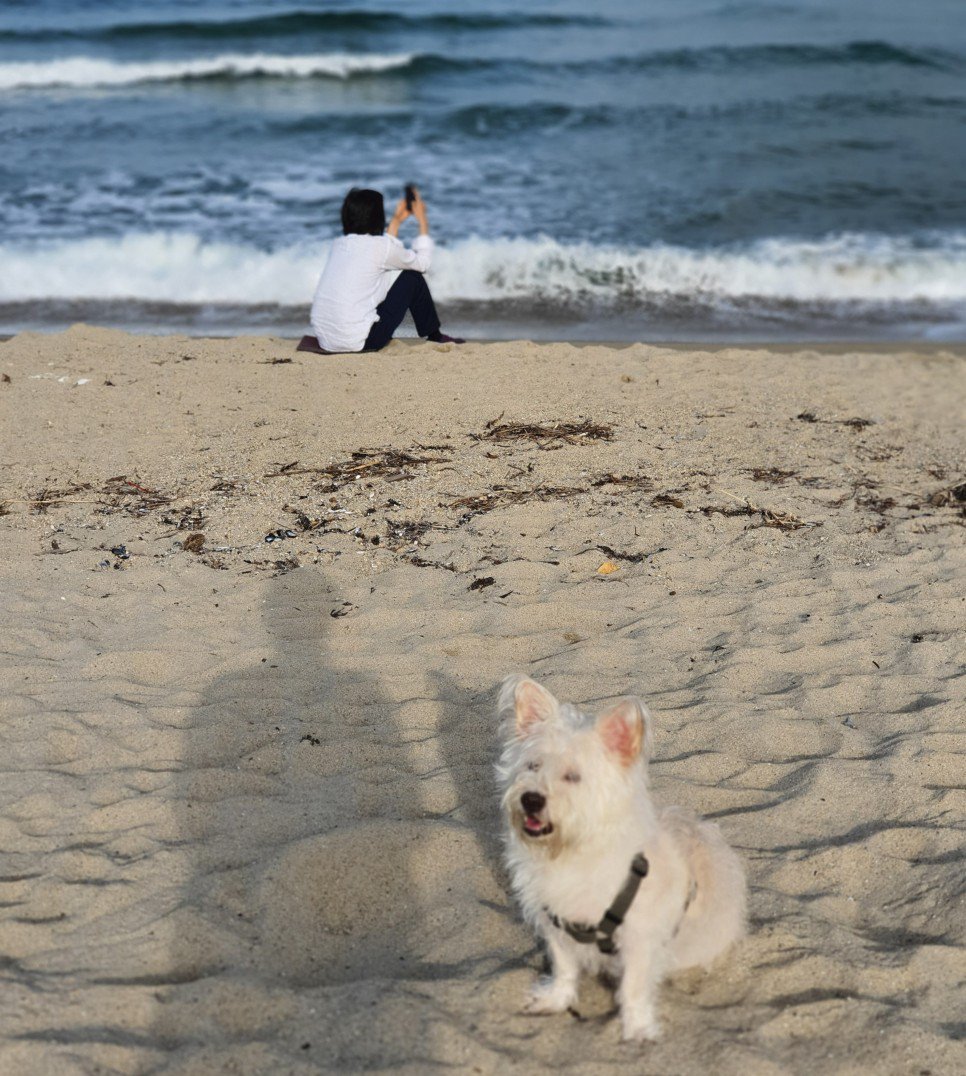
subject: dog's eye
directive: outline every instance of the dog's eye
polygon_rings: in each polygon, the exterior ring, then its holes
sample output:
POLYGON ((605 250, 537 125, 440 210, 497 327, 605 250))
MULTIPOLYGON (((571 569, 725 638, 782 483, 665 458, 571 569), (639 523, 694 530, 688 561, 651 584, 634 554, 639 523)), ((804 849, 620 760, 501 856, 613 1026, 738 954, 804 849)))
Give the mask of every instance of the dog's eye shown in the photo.
POLYGON ((539 762, 534 761, 530 761, 527 765, 527 769, 530 771, 535 772, 539 770, 540 766, 539 762))
POLYGON ((575 771, 567 771, 564 775, 564 781, 571 783, 579 783, 581 779, 581 775, 575 771))

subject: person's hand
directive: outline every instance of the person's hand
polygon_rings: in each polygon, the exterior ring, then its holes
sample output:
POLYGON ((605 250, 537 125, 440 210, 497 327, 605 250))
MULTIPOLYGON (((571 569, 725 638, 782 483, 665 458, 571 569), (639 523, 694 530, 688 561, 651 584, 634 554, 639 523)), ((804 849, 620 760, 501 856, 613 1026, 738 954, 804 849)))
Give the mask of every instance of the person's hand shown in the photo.
POLYGON ((428 234, 428 222, 426 206, 418 190, 416 190, 413 202, 412 214, 419 223, 421 234, 428 234))
POLYGON ((405 197, 398 202, 393 215, 389 222, 386 230, 387 234, 394 237, 398 237, 398 231, 401 223, 411 215, 410 211, 407 209, 405 197))

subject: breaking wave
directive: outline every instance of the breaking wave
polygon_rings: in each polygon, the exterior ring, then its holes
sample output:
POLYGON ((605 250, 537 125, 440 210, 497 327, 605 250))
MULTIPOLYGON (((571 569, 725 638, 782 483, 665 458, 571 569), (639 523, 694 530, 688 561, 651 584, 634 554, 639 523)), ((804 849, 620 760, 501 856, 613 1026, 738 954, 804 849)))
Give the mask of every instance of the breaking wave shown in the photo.
POLYGON ((100 87, 133 85, 145 83, 224 79, 233 80, 251 78, 331 78, 344 79, 402 69, 413 63, 416 53, 364 54, 332 53, 316 55, 286 56, 262 54, 230 54, 191 60, 118 62, 90 57, 76 57, 40 62, 0 63, 0 90, 49 87, 100 87))
MULTIPOLYGON (((724 308, 753 300, 766 305, 817 304, 831 311, 846 304, 931 304, 939 307, 966 303, 966 231, 912 238, 851 233, 810 241, 775 237, 740 246, 693 249, 660 243, 638 248, 563 245, 551 239, 470 239, 437 250, 431 274, 433 290, 442 301, 491 302, 523 300, 555 307, 624 308, 638 304, 693 302, 724 308)), ((271 251, 240 244, 211 242, 187 233, 133 233, 116 238, 100 237, 32 245, 0 245, 5 272, 0 280, 0 302, 54 299, 134 299, 176 303, 296 304, 309 302, 328 244, 291 246, 271 251)))
POLYGON ((45 61, 0 63, 0 89, 70 86, 82 87, 119 86, 130 84, 220 79, 231 80, 261 77, 300 79, 325 77, 342 78, 393 71, 415 76, 441 71, 468 71, 496 68, 548 69, 579 72, 605 68, 611 75, 620 71, 666 71, 723 73, 733 70, 748 71, 770 67, 890 65, 966 71, 966 59, 961 54, 936 48, 913 50, 878 41, 858 41, 839 46, 793 45, 718 46, 654 51, 566 62, 529 57, 499 59, 431 53, 372 54, 349 52, 296 55, 242 52, 164 61, 117 61, 91 56, 77 56, 45 61))

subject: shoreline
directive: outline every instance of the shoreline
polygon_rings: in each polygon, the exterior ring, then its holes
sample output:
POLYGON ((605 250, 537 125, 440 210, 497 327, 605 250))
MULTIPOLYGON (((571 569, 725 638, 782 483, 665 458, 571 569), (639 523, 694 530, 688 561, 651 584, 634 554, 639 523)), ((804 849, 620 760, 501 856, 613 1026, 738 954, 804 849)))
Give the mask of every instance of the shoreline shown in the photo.
MULTIPOLYGON (((870 353, 898 354, 905 353, 930 355, 944 353, 959 357, 966 357, 966 341, 933 341, 914 338, 907 340, 846 339, 788 340, 746 339, 728 340, 706 339, 698 337, 685 339, 643 339, 627 340, 602 338, 593 340, 545 339, 480 337, 467 340, 470 345, 499 345, 530 344, 549 347, 563 345, 579 348, 600 348, 614 350, 625 350, 636 346, 651 347, 665 350, 715 352, 734 350, 791 354, 815 352, 821 354, 870 353)), ((163 340, 176 336, 195 341, 226 341, 244 339, 263 340, 291 344, 293 351, 300 337, 268 334, 219 334, 189 335, 173 332, 151 332, 144 330, 129 330, 79 323, 74 328, 120 332, 132 337, 163 340)), ((25 330, 15 333, 0 333, 0 345, 25 335, 58 336, 71 329, 25 330)), ((413 336, 394 337, 394 343, 407 347, 418 347, 426 343, 413 336)))
POLYGON ((0 513, 3 655, 0 686, 8 753, 0 816, 10 868, 0 880, 8 1001, 0 1020, 0 1069, 15 1071, 425 1072, 428 1065, 506 1072, 665 1072, 746 1076, 851 1069, 903 1076, 960 1069, 964 1045, 951 1032, 965 1001, 954 974, 964 941, 959 880, 966 557, 966 451, 960 427, 966 349, 865 347, 776 349, 545 344, 525 341, 442 345, 397 341, 373 358, 297 354, 291 339, 146 336, 80 326, 60 335, 24 334, 0 344, 0 513), (518 1010, 542 957, 506 888, 494 778, 494 688, 516 670, 593 711, 626 692, 643 694, 654 716, 653 795, 716 820, 743 860, 751 883, 751 934, 709 973, 683 972, 660 991, 665 1038, 642 1051, 620 1045, 611 991, 589 982, 573 1015, 533 1019, 518 1010))

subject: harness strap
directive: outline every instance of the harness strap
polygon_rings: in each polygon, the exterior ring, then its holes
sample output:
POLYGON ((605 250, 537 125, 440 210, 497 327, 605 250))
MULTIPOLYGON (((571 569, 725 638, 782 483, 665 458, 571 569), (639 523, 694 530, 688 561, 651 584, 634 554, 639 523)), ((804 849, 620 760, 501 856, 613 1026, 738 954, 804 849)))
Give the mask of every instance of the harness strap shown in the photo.
POLYGON ((606 954, 613 954, 617 948, 613 936, 622 923, 636 895, 642 881, 648 874, 649 867, 648 860, 642 852, 633 858, 627 879, 613 902, 597 925, 573 923, 561 919, 546 909, 548 916, 555 927, 562 929, 574 940, 580 944, 596 944, 600 952, 606 954))

